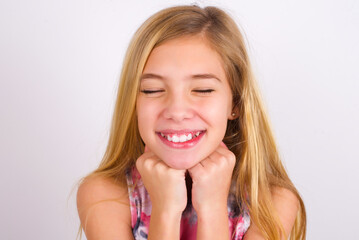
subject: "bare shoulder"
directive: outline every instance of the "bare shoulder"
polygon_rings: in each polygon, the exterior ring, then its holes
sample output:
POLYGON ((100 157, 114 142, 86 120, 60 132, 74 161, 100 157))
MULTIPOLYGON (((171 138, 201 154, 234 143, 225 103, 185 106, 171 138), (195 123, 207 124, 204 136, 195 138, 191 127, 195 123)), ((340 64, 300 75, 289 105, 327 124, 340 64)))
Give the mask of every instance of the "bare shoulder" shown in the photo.
POLYGON ((126 201, 129 205, 128 195, 128 191, 126 186, 118 183, 111 179, 99 176, 94 177, 89 177, 84 179, 80 185, 78 189, 77 196, 77 201, 79 205, 79 203, 84 207, 89 204, 93 204, 95 202, 104 200, 109 199, 120 199, 126 201))
POLYGON ((298 212, 300 203, 296 195, 291 191, 285 188, 280 187, 276 187, 272 189, 272 197, 275 209, 276 209, 278 213, 284 228, 288 235, 291 231, 293 226, 298 212))
MULTIPOLYGON (((294 225, 295 219, 296 218, 300 203, 296 195, 291 191, 285 188, 279 187, 275 187, 271 189, 273 204, 278 214, 285 231, 289 235, 294 225)), ((256 225, 251 223, 251 224, 244 237, 244 240, 260 240, 264 239, 261 234, 260 231, 256 225)))
POLYGON ((298 209, 299 205, 299 201, 297 197, 293 192, 288 189, 281 187, 273 187, 271 193, 272 191, 272 195, 274 202, 279 201, 279 202, 288 203, 293 205, 293 208, 295 205, 298 209))
POLYGON ((103 239, 133 239, 131 228, 131 214, 127 186, 122 184, 116 183, 114 180, 103 177, 96 176, 87 178, 80 184, 77 194, 77 206, 81 224, 88 240, 103 239))

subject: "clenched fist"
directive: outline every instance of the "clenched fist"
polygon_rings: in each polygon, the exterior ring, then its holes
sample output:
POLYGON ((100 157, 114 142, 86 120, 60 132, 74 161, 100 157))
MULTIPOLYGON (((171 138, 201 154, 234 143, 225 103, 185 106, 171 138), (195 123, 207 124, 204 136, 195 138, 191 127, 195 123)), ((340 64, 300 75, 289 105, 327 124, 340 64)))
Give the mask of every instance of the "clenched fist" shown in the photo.
POLYGON ((169 213, 179 213, 183 212, 187 204, 187 192, 185 178, 186 170, 178 170, 169 167, 160 159, 146 146, 145 151, 146 152, 137 159, 136 164, 137 169, 139 172, 146 189, 149 193, 152 204, 152 208, 161 211, 165 211, 169 213))
POLYGON ((188 169, 193 182, 192 189, 192 203, 194 208, 198 214, 210 212, 216 210, 225 210, 227 207, 227 201, 232 175, 236 160, 235 155, 230 151, 228 149, 223 142, 209 156, 190 169, 188 169))

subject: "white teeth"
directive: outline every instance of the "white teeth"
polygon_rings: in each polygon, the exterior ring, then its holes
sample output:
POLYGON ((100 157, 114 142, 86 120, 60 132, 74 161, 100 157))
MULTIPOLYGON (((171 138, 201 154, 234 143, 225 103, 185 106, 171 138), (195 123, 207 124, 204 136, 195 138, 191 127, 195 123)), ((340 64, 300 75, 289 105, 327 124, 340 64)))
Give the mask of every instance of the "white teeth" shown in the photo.
POLYGON ((195 138, 199 136, 201 132, 200 131, 196 132, 193 136, 190 132, 188 135, 183 134, 179 136, 177 135, 172 135, 172 138, 170 135, 166 135, 162 133, 160 133, 162 137, 166 138, 169 141, 177 143, 180 142, 182 143, 193 139, 194 138, 195 138))
POLYGON ((179 139, 180 142, 184 142, 188 140, 187 139, 186 135, 181 135, 179 139))
POLYGON ((172 142, 175 142, 176 143, 180 141, 180 138, 178 136, 174 135, 172 138, 172 142))
POLYGON ((187 136, 186 140, 188 141, 192 139, 192 134, 191 133, 187 136))

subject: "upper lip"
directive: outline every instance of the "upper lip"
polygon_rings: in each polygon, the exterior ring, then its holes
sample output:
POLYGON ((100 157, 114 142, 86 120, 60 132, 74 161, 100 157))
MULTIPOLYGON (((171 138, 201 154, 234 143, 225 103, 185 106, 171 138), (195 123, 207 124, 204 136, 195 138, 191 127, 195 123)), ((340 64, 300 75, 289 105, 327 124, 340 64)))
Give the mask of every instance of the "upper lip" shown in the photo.
POLYGON ((169 134, 176 134, 178 135, 190 133, 195 133, 204 131, 206 130, 200 129, 185 129, 179 130, 169 129, 166 129, 162 130, 156 131, 156 133, 169 134))

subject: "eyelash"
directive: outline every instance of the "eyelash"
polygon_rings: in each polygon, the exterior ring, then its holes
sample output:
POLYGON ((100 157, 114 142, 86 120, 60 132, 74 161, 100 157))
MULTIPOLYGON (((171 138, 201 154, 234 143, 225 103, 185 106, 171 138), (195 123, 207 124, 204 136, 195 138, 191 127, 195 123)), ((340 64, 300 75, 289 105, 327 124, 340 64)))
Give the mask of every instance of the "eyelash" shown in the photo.
POLYGON ((206 89, 204 90, 194 90, 195 92, 204 93, 208 94, 214 91, 213 89, 206 89))
POLYGON ((164 90, 142 90, 140 91, 146 94, 158 93, 159 92, 164 92, 164 90))
MULTIPOLYGON (((141 90, 141 92, 143 92, 145 94, 151 94, 160 92, 164 92, 164 90, 141 90)), ((214 91, 213 89, 207 89, 203 90, 194 90, 194 92, 202 93, 204 94, 208 94, 214 91)))

